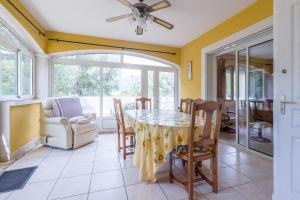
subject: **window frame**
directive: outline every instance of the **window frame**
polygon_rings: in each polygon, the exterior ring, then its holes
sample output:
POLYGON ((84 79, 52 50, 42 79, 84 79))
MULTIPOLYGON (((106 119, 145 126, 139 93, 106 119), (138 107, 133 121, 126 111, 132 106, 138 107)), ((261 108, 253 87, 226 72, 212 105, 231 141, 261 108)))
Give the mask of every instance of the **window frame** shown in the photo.
MULTIPOLYGON (((171 63, 165 62, 161 60, 146 56, 129 53, 119 52, 109 52, 89 51, 87 52, 79 52, 71 54, 65 54, 57 56, 52 56, 50 60, 49 86, 50 94, 51 98, 53 96, 54 78, 53 80, 54 68, 54 64, 78 65, 92 66, 95 67, 95 66, 100 67, 101 74, 101 80, 103 80, 103 69, 106 68, 132 69, 136 69, 141 70, 141 96, 148 96, 148 72, 153 70, 154 74, 159 74, 159 72, 174 72, 174 92, 175 98, 174 105, 174 109, 176 109, 179 101, 179 67, 176 65, 171 63), (60 58, 63 56, 67 56, 77 54, 84 54, 84 53, 88 54, 92 53, 105 54, 116 54, 121 55, 121 59, 119 63, 117 62, 98 61, 79 59, 70 59, 60 58), (126 55, 138 57, 155 61, 155 62, 159 62, 165 65, 168 65, 168 67, 164 66, 156 66, 148 65, 134 64, 124 63, 124 57, 126 55)), ((103 89, 103 84, 100 84, 100 114, 99 118, 102 119, 113 118, 109 117, 103 115, 103 96, 104 98, 103 89)), ((156 83, 157 79, 154 80, 156 83)))
POLYGON ((1 23, 22 43, 24 44, 24 46, 18 45, 17 45, 8 38, 4 36, 0 36, 0 45, 4 46, 6 48, 15 52, 17 60, 16 61, 17 69, 16 74, 17 78, 16 89, 17 93, 14 95, 4 95, 0 96, 0 101, 18 100, 22 100, 33 99, 35 95, 35 89, 34 91, 35 81, 35 60, 33 52, 31 50, 21 38, 7 25, 0 19, 0 23, 1 23), (22 78, 21 67, 21 56, 22 54, 32 59, 31 72, 31 81, 30 85, 31 89, 31 94, 29 95, 22 95, 22 87, 21 82, 22 78))

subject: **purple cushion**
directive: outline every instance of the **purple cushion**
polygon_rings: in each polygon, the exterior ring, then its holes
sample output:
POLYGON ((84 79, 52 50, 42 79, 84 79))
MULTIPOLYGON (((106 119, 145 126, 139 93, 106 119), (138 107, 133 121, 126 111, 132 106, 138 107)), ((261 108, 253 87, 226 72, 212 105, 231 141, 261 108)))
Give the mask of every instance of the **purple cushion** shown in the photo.
POLYGON ((81 116, 83 115, 83 113, 79 98, 59 98, 55 100, 59 108, 59 111, 61 111, 61 117, 72 118, 72 117, 81 116))
POLYGON ((53 104, 53 111, 54 117, 62 117, 62 113, 59 104, 58 106, 58 102, 57 99, 54 99, 53 104))

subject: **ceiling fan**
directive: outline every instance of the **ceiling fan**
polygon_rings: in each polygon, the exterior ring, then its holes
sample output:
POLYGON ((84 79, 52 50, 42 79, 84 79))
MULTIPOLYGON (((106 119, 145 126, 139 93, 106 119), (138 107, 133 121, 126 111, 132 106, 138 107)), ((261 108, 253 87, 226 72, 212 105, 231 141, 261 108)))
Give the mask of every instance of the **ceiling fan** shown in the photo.
POLYGON ((165 0, 161 1, 150 6, 144 3, 144 0, 139 0, 139 2, 134 4, 131 3, 127 0, 116 0, 118 1, 126 6, 128 6, 132 11, 131 13, 114 17, 106 19, 107 22, 112 22, 123 19, 128 18, 131 22, 136 24, 137 25, 136 32, 137 35, 143 35, 144 31, 146 28, 147 24, 152 23, 156 23, 170 30, 174 28, 174 25, 171 24, 165 21, 150 14, 151 13, 155 11, 170 7, 171 5, 169 1, 165 0))

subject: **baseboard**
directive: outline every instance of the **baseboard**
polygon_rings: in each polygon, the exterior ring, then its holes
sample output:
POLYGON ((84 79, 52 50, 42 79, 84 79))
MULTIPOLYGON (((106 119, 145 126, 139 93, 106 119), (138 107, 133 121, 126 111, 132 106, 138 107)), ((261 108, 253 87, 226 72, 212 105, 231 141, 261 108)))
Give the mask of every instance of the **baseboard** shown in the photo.
POLYGON ((22 157, 23 155, 32 150, 38 145, 41 144, 40 139, 40 137, 36 138, 31 141, 18 149, 13 153, 10 156, 10 161, 13 161, 18 159, 22 157))

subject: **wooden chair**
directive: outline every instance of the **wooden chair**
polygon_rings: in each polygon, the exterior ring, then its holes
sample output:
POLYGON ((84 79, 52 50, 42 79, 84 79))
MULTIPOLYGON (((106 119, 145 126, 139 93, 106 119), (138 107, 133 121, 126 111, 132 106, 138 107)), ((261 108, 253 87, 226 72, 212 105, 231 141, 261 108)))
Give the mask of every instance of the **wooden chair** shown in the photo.
POLYGON ((212 186, 213 192, 217 193, 218 189, 217 160, 218 140, 221 121, 223 109, 223 104, 218 103, 213 101, 207 101, 209 102, 201 103, 193 102, 192 106, 192 110, 191 133, 189 139, 189 143, 187 152, 182 152, 177 154, 178 158, 187 162, 188 164, 188 181, 183 181, 177 178, 173 174, 173 153, 170 153, 169 164, 170 170, 169 179, 172 184, 174 181, 184 187, 188 192, 189 196, 189 200, 193 200, 193 183, 204 180, 212 186), (205 119, 206 119, 203 130, 200 140, 196 142, 194 140, 196 112, 199 111, 205 111, 205 119), (206 176, 199 170, 200 177, 194 177, 194 172, 195 168, 194 163, 198 168, 197 163, 206 160, 211 160, 212 179, 211 180, 206 176), (212 131, 213 127, 213 115, 216 114, 216 117, 214 131, 212 131))
POLYGON ((181 99, 179 110, 180 112, 184 112, 188 114, 192 113, 191 112, 192 99, 187 98, 185 99, 181 99))
POLYGON ((125 127, 125 125, 123 113, 122 104, 120 99, 115 99, 114 97, 113 101, 115 112, 116 119, 117 123, 118 133, 118 153, 122 152, 121 151, 122 148, 123 150, 123 159, 125 160, 127 155, 132 154, 133 154, 133 151, 129 152, 127 152, 127 148, 132 148, 132 150, 135 146, 134 143, 134 139, 135 133, 133 128, 131 127, 125 127), (126 145, 127 137, 130 137, 130 145, 126 145), (122 136, 122 144, 123 146, 121 148, 120 142, 121 144, 121 134, 122 136))
POLYGON ((136 109, 145 109, 147 108, 151 110, 152 108, 151 98, 143 97, 139 98, 136 98, 136 109), (147 103, 148 101, 148 105, 147 107, 147 103))

